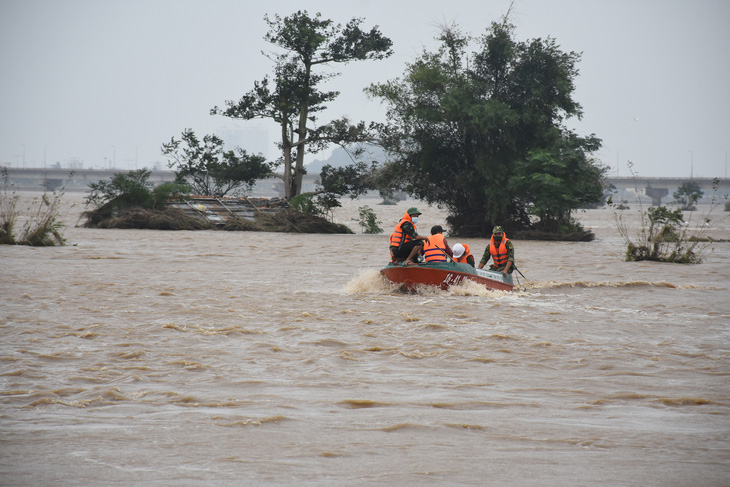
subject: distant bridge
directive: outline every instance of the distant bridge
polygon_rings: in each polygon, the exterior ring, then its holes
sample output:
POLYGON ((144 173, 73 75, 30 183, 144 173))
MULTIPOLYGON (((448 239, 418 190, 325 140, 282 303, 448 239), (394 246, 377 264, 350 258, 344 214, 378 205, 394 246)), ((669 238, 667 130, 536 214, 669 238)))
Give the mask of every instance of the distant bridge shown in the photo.
MULTIPOLYGON (((73 169, 53 167, 49 168, 20 168, 8 167, 9 181, 15 189, 27 191, 54 191, 64 187, 68 191, 87 191, 89 184, 109 179, 118 173, 125 173, 130 170, 116 169, 73 169)), ((618 191, 617 198, 630 198, 645 196, 651 198, 654 205, 660 205, 662 198, 670 196, 681 186, 691 181, 695 182, 704 193, 703 200, 709 201, 713 194, 713 178, 640 177, 608 177, 607 182, 614 185, 618 191)), ((284 196, 284 185, 281 179, 274 178, 259 181, 252 192, 256 196, 284 196)), ((167 170, 152 170, 149 179, 154 185, 175 181, 174 172, 167 170)), ((318 175, 305 175, 303 181, 303 191, 314 191, 318 175)), ((730 194, 730 178, 721 178, 718 185, 718 196, 730 194)))
POLYGON ((667 196, 671 196, 678 188, 690 182, 695 182, 704 193, 701 202, 709 202, 713 195, 713 190, 717 189, 717 197, 730 194, 730 179, 726 178, 714 179, 716 178, 702 178, 650 177, 638 177, 608 177, 607 182, 614 185, 619 192, 618 197, 624 197, 629 193, 640 196, 644 195, 652 199, 652 205, 657 206, 661 205, 661 199, 667 196), (716 188, 713 187, 716 180, 718 184, 716 188))
MULTIPOLYGON (((69 191, 88 191, 88 184, 110 179, 117 173, 127 173, 129 170, 113 169, 75 169, 54 167, 44 168, 17 168, 7 167, 9 181, 15 189, 26 191, 56 191, 64 187, 69 191)), ((156 185, 174 181, 175 177, 174 173, 170 171, 151 171, 149 181, 156 185)))
MULTIPOLYGON (((54 167, 50 168, 18 168, 8 167, 8 173, 9 183, 13 184, 13 189, 23 191, 56 191, 63 188, 67 191, 72 192, 89 191, 89 184, 111 179, 117 173, 128 173, 130 169, 75 169, 54 167)), ((284 191, 283 182, 279 179, 268 179, 257 182, 254 193, 261 196, 283 196, 284 191)), ((167 170, 152 170, 148 181, 157 186, 166 182, 172 182, 176 179, 174 172, 167 170)))

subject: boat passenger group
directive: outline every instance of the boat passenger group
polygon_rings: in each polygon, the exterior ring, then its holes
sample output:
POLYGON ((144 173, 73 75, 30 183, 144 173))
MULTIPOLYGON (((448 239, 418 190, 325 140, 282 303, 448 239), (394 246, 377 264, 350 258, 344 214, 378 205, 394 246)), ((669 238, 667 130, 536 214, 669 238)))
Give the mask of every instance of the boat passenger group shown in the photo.
MULTIPOLYGON (((475 261, 467 244, 456 243, 451 249, 443 234, 443 229, 440 225, 436 225, 431 228, 431 235, 427 237, 419 235, 416 230, 416 224, 421 213, 417 208, 411 207, 405 213, 390 236, 390 247, 391 261, 395 264, 407 266, 416 265, 421 259, 427 263, 446 262, 450 259, 459 263, 466 263, 474 267, 475 261)), ((495 226, 490 240, 477 267, 481 270, 491 258, 493 262, 490 266, 490 270, 500 271, 505 275, 512 273, 514 266, 514 246, 505 234, 501 226, 495 226)))

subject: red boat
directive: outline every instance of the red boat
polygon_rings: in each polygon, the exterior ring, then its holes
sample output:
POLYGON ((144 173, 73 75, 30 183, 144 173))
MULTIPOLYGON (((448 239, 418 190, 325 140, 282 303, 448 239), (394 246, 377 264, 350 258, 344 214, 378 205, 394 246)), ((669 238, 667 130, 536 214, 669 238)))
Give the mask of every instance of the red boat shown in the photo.
POLYGON ((465 263, 445 262, 425 263, 408 266, 390 264, 380 271, 386 278, 395 283, 402 283, 406 289, 413 290, 417 284, 437 286, 445 290, 452 285, 458 284, 466 280, 471 280, 492 289, 504 291, 512 291, 514 287, 511 274, 504 275, 500 272, 482 269, 477 269, 465 263))

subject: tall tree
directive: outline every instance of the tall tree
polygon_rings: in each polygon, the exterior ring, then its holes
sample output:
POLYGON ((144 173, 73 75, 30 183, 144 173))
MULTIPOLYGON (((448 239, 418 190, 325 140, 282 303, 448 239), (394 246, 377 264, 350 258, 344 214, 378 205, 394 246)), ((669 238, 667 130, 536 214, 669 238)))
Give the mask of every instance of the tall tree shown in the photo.
POLYGON ((391 40, 383 36, 376 26, 367 32, 360 28, 363 19, 354 18, 343 26, 321 18, 321 13, 311 16, 304 10, 286 17, 264 18, 270 29, 264 39, 282 49, 284 53, 274 55, 274 77, 266 76, 238 101, 227 101, 225 110, 214 106, 210 113, 246 120, 265 118, 274 120, 280 128, 283 174, 286 198, 290 199, 301 192, 305 153, 319 152, 334 142, 344 146, 369 140, 373 137, 369 126, 362 122, 352 124, 346 116, 323 124, 318 123, 317 114, 327 108, 326 104, 340 95, 335 91, 320 91, 319 85, 337 74, 316 73, 314 68, 335 63, 345 64, 358 60, 378 60, 392 55, 391 40))
POLYGON ((454 26, 444 26, 439 39, 441 43, 436 52, 425 52, 408 67, 402 79, 370 86, 369 93, 387 102, 389 122, 380 127, 384 147, 395 157, 382 171, 383 178, 418 198, 447 207, 450 214, 447 222, 461 235, 487 235, 496 223, 512 229, 532 227, 536 218, 552 224, 567 219, 578 201, 591 200, 597 188, 600 197, 602 171, 588 154, 601 146, 596 136, 580 137, 562 125, 566 117, 581 116, 581 106, 572 98, 579 54, 561 52, 553 39, 518 42, 514 39, 514 27, 506 22, 494 23, 478 41, 476 51, 467 56, 467 49, 472 41, 454 26), (583 188, 574 187, 571 177, 579 169, 583 175, 583 188))

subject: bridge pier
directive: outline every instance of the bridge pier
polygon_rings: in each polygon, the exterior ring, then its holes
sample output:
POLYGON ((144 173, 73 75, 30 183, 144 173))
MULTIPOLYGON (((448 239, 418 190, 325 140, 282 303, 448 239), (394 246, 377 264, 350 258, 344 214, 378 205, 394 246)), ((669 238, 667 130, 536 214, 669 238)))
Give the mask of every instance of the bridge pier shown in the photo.
POLYGON ((661 198, 668 195, 668 188, 654 188, 649 184, 645 189, 645 194, 652 199, 652 206, 661 206, 661 198))

